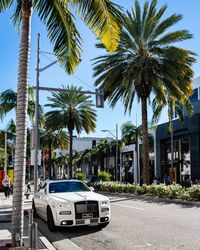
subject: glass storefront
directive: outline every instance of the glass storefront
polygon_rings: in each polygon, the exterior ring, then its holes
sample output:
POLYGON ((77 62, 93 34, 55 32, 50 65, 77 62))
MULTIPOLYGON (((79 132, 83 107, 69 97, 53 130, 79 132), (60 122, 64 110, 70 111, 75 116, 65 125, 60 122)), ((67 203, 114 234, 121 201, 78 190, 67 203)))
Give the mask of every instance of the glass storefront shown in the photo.
POLYGON ((161 177, 164 179, 165 176, 172 176, 172 172, 173 174, 173 182, 178 183, 182 182, 185 178, 190 178, 191 173, 191 169, 190 148, 190 140, 187 138, 183 138, 185 139, 174 140, 173 149, 173 169, 172 166, 171 141, 165 141, 161 143, 161 167, 162 165, 161 172, 161 177))

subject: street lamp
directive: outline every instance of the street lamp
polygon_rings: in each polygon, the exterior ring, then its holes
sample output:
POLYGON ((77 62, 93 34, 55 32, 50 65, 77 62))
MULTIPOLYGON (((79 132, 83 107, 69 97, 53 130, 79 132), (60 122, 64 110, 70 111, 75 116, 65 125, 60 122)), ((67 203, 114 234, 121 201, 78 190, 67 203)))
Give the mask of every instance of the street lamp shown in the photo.
POLYGON ((107 130, 107 129, 101 131, 103 132, 107 132, 109 133, 115 138, 116 142, 116 148, 115 163, 115 179, 118 180, 118 124, 116 124, 115 136, 114 134, 113 134, 111 130, 107 130))

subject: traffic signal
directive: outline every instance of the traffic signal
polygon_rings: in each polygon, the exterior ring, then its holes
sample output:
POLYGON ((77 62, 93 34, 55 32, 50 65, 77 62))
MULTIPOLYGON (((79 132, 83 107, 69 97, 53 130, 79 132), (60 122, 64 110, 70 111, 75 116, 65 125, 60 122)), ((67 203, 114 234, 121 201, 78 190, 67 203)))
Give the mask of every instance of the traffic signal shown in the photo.
POLYGON ((12 155, 9 155, 8 158, 8 164, 11 165, 12 165, 12 155))
POLYGON ((101 89, 96 89, 96 107, 99 108, 103 108, 104 106, 104 97, 103 90, 101 89))
POLYGON ((92 147, 96 147, 96 140, 92 140, 92 147))

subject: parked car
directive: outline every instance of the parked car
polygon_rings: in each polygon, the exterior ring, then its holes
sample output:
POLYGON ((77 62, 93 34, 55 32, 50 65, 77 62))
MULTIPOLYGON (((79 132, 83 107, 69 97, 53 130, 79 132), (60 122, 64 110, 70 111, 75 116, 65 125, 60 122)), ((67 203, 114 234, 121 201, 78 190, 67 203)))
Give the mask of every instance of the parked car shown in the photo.
POLYGON ((94 188, 89 188, 84 182, 77 180, 49 180, 44 183, 42 188, 36 193, 34 195, 32 203, 33 211, 34 216, 39 216, 46 221, 47 221, 49 230, 54 232, 57 226, 62 227, 66 227, 86 225, 97 225, 101 227, 104 227, 108 225, 110 221, 111 214, 109 198, 100 194, 93 192, 94 188))

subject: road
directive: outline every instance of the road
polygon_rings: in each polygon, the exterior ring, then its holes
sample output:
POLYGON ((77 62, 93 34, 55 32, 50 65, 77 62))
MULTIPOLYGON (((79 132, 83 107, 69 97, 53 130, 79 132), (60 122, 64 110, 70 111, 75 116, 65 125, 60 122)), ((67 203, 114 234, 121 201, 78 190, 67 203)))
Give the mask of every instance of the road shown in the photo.
POLYGON ((137 198, 122 198, 115 196, 110 196, 111 201, 112 217, 110 224, 105 228, 101 230, 96 227, 87 227, 60 229, 54 233, 50 233, 45 222, 38 218, 37 221, 41 232, 52 242, 58 242, 64 239, 69 238, 79 247, 84 250, 131 250, 135 249, 144 250, 148 249, 165 250, 173 250, 177 249, 192 250, 200 250, 200 207, 174 204, 162 203, 147 201, 137 198))

